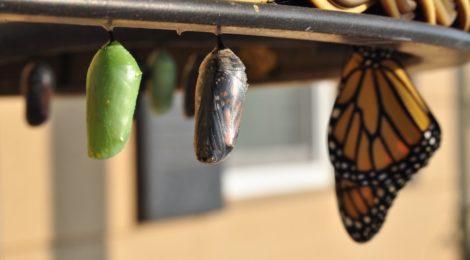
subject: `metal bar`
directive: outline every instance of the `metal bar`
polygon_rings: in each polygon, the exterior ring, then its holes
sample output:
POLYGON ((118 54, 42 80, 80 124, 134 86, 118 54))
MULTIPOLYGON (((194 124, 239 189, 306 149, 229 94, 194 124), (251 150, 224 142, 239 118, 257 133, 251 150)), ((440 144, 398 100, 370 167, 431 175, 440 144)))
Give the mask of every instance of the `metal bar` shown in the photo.
MULTIPOLYGON (((176 30, 180 33, 184 31, 216 32, 216 26, 221 26, 221 33, 263 36, 366 45, 394 45, 402 49, 401 43, 415 43, 412 51, 420 52, 419 47, 423 45, 433 46, 470 51, 470 35, 460 31, 436 26, 432 26, 418 22, 407 22, 380 16, 355 14, 327 11, 311 8, 307 8, 269 4, 258 4, 239 3, 217 0, 171 0, 117 0, 111 1, 69 0, 65 1, 49 0, 0 0, 0 21, 9 22, 57 23, 64 24, 87 25, 101 26, 109 28, 116 27, 127 27, 176 30)), ((411 45, 407 44, 402 47, 409 50, 411 45)))

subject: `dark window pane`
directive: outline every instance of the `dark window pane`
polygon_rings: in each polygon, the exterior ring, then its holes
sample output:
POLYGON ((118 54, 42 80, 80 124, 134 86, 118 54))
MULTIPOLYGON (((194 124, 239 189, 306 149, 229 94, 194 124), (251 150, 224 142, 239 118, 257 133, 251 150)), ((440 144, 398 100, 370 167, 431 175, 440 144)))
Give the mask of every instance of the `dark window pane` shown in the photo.
POLYGON ((223 203, 221 191, 221 164, 212 166, 203 165, 196 160, 193 151, 193 138, 194 120, 185 119, 182 112, 181 95, 175 95, 173 109, 167 114, 163 116, 157 116, 151 111, 147 101, 144 98, 140 108, 138 123, 138 194, 139 220, 146 220, 164 218, 209 211, 222 207, 223 203))

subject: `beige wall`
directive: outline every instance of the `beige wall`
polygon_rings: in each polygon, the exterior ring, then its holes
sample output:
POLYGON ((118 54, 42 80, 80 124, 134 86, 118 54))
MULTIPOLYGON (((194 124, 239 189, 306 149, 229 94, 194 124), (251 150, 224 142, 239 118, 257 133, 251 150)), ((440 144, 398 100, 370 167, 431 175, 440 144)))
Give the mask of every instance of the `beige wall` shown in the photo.
POLYGON ((364 245, 357 245, 349 239, 340 223, 332 188, 321 191, 242 201, 229 202, 224 210, 209 214, 143 224, 135 223, 135 188, 133 150, 132 142, 118 157, 106 162, 98 162, 86 159, 84 128, 84 98, 57 98, 54 104, 54 117, 51 123, 38 129, 31 129, 26 126, 22 115, 23 105, 20 99, 0 99, 0 221, 0 259, 12 260, 81 259, 110 259, 114 260, 145 259, 258 259, 458 259, 457 198, 456 178, 457 174, 456 147, 454 70, 443 70, 420 75, 416 79, 421 91, 441 124, 444 133, 442 147, 431 161, 430 166, 422 171, 415 180, 400 193, 381 232, 372 242, 364 245))
POLYGON ((51 255, 48 247, 52 238, 52 213, 52 187, 50 152, 50 125, 34 130, 28 128, 24 119, 22 106, 17 100, 1 98, 0 103, 1 119, 2 125, 0 129, 0 235, 1 242, 0 259, 8 259, 6 255, 15 255, 22 259, 47 259, 51 255))

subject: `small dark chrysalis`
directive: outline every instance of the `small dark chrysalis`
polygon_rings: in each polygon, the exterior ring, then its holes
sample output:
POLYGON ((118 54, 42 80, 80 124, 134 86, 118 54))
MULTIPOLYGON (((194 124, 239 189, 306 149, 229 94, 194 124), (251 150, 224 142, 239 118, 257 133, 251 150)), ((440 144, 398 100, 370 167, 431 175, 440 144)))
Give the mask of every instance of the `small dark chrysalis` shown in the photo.
POLYGON ((206 56, 199 69, 199 74, 197 82, 195 98, 195 132, 194 145, 197 159, 204 163, 215 163, 219 162, 227 156, 232 150, 235 145, 237 139, 242 111, 246 93, 248 87, 245 67, 240 59, 229 49, 224 47, 219 36, 219 41, 217 47, 210 53, 206 56))
POLYGON ((47 64, 40 62, 39 63, 31 62, 26 65, 21 76, 21 89, 26 101, 26 118, 29 125, 34 126, 38 126, 44 123, 48 119, 50 111, 50 106, 52 93, 55 86, 55 77, 52 68, 47 64))
POLYGON ((189 57, 187 62, 184 68, 183 73, 182 82, 184 94, 184 106, 183 108, 185 116, 189 118, 194 117, 195 111, 195 93, 197 80, 199 72, 199 66, 204 59, 204 55, 200 53, 194 53, 189 57))

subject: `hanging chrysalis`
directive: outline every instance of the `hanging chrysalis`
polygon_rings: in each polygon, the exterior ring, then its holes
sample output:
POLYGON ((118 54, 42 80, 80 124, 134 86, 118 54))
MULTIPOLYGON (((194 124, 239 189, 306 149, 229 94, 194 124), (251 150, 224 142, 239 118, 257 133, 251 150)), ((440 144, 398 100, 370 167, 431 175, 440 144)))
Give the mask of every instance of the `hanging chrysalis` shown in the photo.
POLYGON ((197 80, 199 72, 199 66, 203 60, 205 56, 200 53, 196 53, 191 55, 188 60, 184 68, 183 73, 182 82, 184 94, 184 106, 183 108, 185 116, 189 118, 193 117, 195 113, 195 92, 197 80))
POLYGON ((26 119, 29 125, 34 126, 38 126, 44 123, 48 119, 50 111, 51 98, 55 85, 55 76, 51 67, 45 63, 40 62, 40 63, 31 62, 26 65, 22 72, 20 83, 22 92, 26 101, 26 119))
POLYGON ((136 103, 136 107, 134 111, 133 119, 134 121, 138 120, 141 116, 143 104, 141 104, 143 99, 146 94, 147 87, 147 83, 149 76, 149 70, 147 64, 141 59, 137 56, 134 55, 141 71, 142 71, 142 75, 138 93, 137 96, 136 103))
POLYGON ((166 112, 171 108, 174 92, 177 82, 177 68, 176 63, 170 53, 163 50, 155 51, 150 55, 147 63, 149 68, 150 77, 148 83, 148 88, 150 95, 151 105, 155 113, 162 114, 166 112))
POLYGON ((86 83, 87 113, 88 154, 91 158, 100 159, 105 159, 113 156, 121 150, 127 142, 131 131, 132 121, 141 79, 142 73, 137 63, 130 53, 118 42, 111 37, 110 42, 106 43, 95 55, 88 69, 86 83))
POLYGON ((336 190, 337 198, 343 224, 350 235, 356 242, 365 242, 371 239, 380 229, 395 198, 399 192, 417 171, 427 165, 428 161, 439 146, 441 137, 440 127, 423 98, 418 92, 404 68, 392 52, 379 49, 360 47, 353 54, 343 69, 338 95, 333 108, 328 131, 328 143, 330 158, 335 170, 336 190))
POLYGON ((196 89, 195 102, 195 134, 194 143, 197 160, 206 163, 216 163, 222 160, 231 152, 235 145, 237 139, 243 106, 248 85, 245 71, 245 67, 240 59, 229 49, 224 47, 219 36, 217 47, 210 53, 205 58, 200 67, 196 89))

